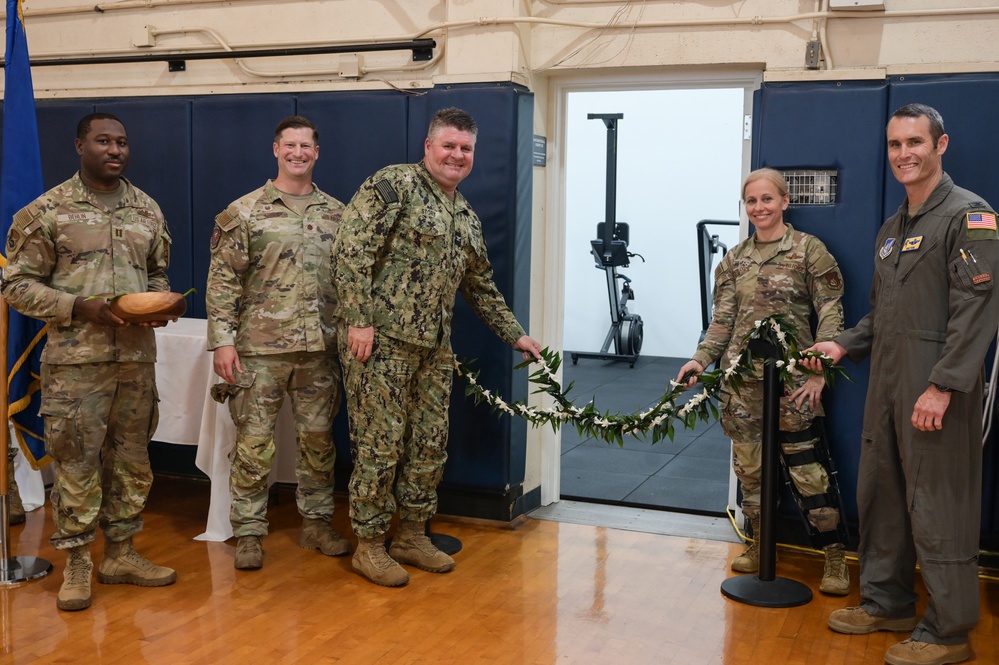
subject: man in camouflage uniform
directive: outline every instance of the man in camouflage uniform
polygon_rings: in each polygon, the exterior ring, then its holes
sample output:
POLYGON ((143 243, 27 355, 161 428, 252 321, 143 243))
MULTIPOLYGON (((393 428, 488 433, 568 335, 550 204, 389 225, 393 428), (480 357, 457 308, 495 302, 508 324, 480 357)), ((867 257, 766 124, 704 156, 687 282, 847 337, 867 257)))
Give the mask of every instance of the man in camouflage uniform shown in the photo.
POLYGON ((212 236, 207 295, 209 349, 214 351, 214 371, 228 383, 214 392, 228 398, 229 410, 238 431, 230 460, 231 523, 237 540, 235 568, 259 569, 264 561, 261 538, 269 532, 266 514, 268 491, 267 481, 275 453, 274 426, 286 392, 291 396, 297 434, 296 501, 304 520, 299 545, 333 557, 349 553, 349 544, 332 529, 335 448, 331 424, 340 404, 340 374, 335 354, 334 293, 331 271, 332 246, 344 204, 315 187, 311 177, 319 154, 318 133, 309 119, 294 115, 283 120, 276 129, 273 148, 278 170, 277 178, 237 200, 218 216, 212 236))
POLYGON ((351 564, 355 572, 385 587, 406 584, 410 578, 399 562, 442 574, 456 565, 451 557, 437 549, 425 535, 425 524, 437 509, 436 487, 441 480, 446 453, 453 358, 450 341, 454 298, 459 289, 478 316, 501 338, 528 357, 540 358, 540 345, 525 334, 493 282, 479 220, 457 187, 472 169, 477 126, 466 112, 452 108, 439 111, 430 124, 422 163, 386 167, 364 182, 348 206, 338 233, 335 253, 340 357, 344 370, 355 465, 349 486, 352 527, 360 542, 351 564), (401 524, 388 553, 385 549, 385 535, 397 506, 401 524))
MULTIPOLYGON (((774 195, 782 197, 778 223, 764 242, 762 229, 729 251, 716 270, 713 318, 704 338, 689 362, 681 368, 677 381, 692 371, 698 374, 721 357, 723 367, 735 366, 744 349, 743 340, 765 316, 779 314, 795 330, 800 347, 812 345, 810 318, 814 310, 818 319, 815 339, 830 340, 843 330, 843 278, 834 258, 817 237, 797 231, 783 221, 783 211, 789 203, 784 176, 771 169, 759 169, 748 176, 744 188, 747 212, 754 224, 765 224, 753 214, 756 203, 750 191, 753 182, 771 182, 774 195)), ((810 429, 815 417, 825 415, 819 398, 824 382, 821 376, 797 371, 780 402, 780 450, 785 470, 808 508, 804 511, 814 544, 825 551, 826 564, 819 590, 836 595, 849 594, 849 578, 844 559, 844 543, 839 531, 841 518, 838 495, 829 499, 830 484, 826 443, 810 429)), ((726 390, 722 400, 722 428, 732 440, 733 467, 743 489, 742 511, 752 524, 755 537, 759 535, 762 453, 763 364, 757 361, 753 374, 738 391, 726 390)), ((759 542, 755 542, 731 564, 736 572, 753 573, 759 570, 759 542)))
POLYGON ((152 482, 147 446, 158 418, 155 366, 155 324, 131 325, 112 314, 107 298, 146 291, 170 291, 167 275, 171 238, 159 205, 122 176, 129 159, 128 138, 121 121, 108 113, 95 113, 80 119, 75 146, 81 157, 81 171, 16 213, 7 239, 8 267, 2 291, 15 310, 49 322, 48 340, 42 355, 41 393, 47 454, 52 458, 55 478, 51 494, 56 532, 51 538, 54 548, 70 552, 64 582, 56 599, 59 610, 81 610, 90 606, 92 564, 89 548, 99 524, 105 535, 105 551, 96 576, 101 583, 160 587, 175 582, 175 570, 154 565, 135 551, 132 538, 144 526, 141 514, 152 482))

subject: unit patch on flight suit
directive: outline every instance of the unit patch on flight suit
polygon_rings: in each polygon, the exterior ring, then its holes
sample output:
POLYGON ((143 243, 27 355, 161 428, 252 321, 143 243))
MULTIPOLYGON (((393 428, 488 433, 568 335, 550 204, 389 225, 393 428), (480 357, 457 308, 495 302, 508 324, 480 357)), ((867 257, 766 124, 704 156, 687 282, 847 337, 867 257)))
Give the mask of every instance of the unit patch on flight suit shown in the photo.
POLYGON ((880 250, 878 256, 883 260, 887 258, 892 252, 895 242, 895 238, 887 238, 883 246, 880 250))

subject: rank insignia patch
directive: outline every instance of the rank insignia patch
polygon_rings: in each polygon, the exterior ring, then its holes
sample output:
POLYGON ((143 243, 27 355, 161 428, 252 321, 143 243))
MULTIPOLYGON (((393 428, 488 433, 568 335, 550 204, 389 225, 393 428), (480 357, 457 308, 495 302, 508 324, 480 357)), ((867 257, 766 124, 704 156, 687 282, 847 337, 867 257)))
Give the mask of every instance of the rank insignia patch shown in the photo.
POLYGON ((918 250, 921 244, 923 237, 921 234, 920 236, 916 236, 907 238, 906 239, 900 251, 903 252, 918 250))
POLYGON ((896 238, 887 238, 883 246, 878 253, 879 257, 883 260, 887 258, 892 252, 895 242, 896 238))

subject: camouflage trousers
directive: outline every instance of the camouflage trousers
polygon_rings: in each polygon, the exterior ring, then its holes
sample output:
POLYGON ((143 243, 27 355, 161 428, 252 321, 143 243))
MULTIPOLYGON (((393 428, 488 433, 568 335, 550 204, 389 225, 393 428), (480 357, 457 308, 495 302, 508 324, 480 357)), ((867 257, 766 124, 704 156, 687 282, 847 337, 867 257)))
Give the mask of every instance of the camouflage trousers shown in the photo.
POLYGON ((296 431, 296 502, 300 514, 307 518, 332 518, 334 502, 333 498, 335 450, 331 426, 340 404, 340 373, 333 351, 296 352, 240 357, 244 372, 239 378, 240 389, 234 391, 228 401, 229 411, 237 431, 235 444, 231 454, 230 492, 231 500, 230 520, 235 536, 267 535, 269 523, 266 518, 268 479, 276 450, 275 424, 286 393, 290 396, 296 431))
POLYGON ((7 472, 9 493, 12 493, 16 491, 15 469, 15 462, 18 450, 16 446, 18 445, 16 441, 11 440, 9 443, 8 454, 8 461, 7 472))
POLYGON ((46 451, 53 461, 54 479, 51 495, 56 533, 50 538, 55 549, 67 549, 93 542, 99 523, 108 541, 121 541, 139 532, 143 524, 141 515, 153 480, 148 454, 148 444, 158 424, 158 398, 154 363, 135 363, 102 362, 72 365, 43 364, 41 375, 42 398, 40 412, 44 417, 46 451))
MULTIPOLYGON (((762 381, 748 379, 744 387, 740 387, 739 394, 728 394, 724 396, 721 422, 723 430, 732 440, 733 469, 741 484, 743 496, 742 511, 750 520, 759 516, 762 473, 762 422, 763 392, 762 381)), ((817 461, 788 468, 789 476, 802 496, 807 497, 826 493, 830 487, 828 470, 817 461)), ((806 403, 800 411, 785 395, 780 401, 780 430, 787 432, 799 432, 808 428, 817 414, 811 412, 806 403)), ((838 508, 820 507, 807 511, 805 517, 818 532, 834 531, 839 525, 841 518, 838 508)), ((781 443, 781 451, 786 455, 813 449, 820 441, 816 439, 793 443, 781 443)))
POLYGON ((448 413, 453 375, 453 353, 446 342, 434 348, 417 346, 376 334, 372 356, 363 364, 353 358, 346 347, 346 328, 338 333, 347 397, 354 466, 349 486, 351 523, 358 538, 373 538, 386 532, 397 506, 401 520, 422 522, 431 518, 437 511, 437 487, 441 480, 447 455, 448 413))

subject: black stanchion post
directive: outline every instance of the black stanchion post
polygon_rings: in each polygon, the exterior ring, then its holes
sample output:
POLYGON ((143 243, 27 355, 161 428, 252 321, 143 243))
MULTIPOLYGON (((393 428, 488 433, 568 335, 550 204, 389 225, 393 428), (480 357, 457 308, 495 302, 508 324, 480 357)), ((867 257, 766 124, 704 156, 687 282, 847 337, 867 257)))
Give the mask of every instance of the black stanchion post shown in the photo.
POLYGON ((777 437, 780 419, 780 400, 783 390, 778 368, 773 361, 779 357, 775 345, 757 340, 750 344, 754 355, 762 355, 767 361, 764 367, 762 429, 762 464, 760 533, 753 535, 758 539, 760 555, 760 567, 757 575, 745 575, 727 578, 721 585, 722 594, 731 599, 750 605, 766 607, 791 607, 806 604, 812 599, 812 592, 807 586, 797 581, 776 576, 776 520, 778 478, 777 437))

